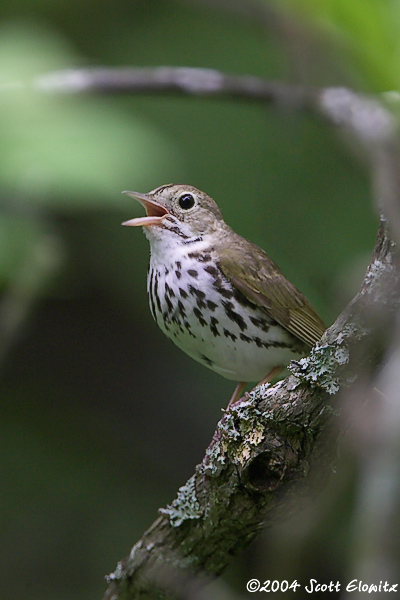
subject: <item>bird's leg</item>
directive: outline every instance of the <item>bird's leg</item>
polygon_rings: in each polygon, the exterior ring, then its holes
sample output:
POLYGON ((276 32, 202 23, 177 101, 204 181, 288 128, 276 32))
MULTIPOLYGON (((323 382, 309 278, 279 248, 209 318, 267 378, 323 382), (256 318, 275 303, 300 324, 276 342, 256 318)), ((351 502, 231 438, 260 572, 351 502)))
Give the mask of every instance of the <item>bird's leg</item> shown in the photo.
POLYGON ((284 368, 283 366, 277 366, 272 369, 257 385, 259 385, 270 382, 273 378, 279 374, 284 368))
MULTIPOLYGON (((236 386, 232 396, 224 412, 225 414, 233 404, 239 400, 244 389, 247 383, 248 382, 238 382, 237 386, 236 386)), ((220 436, 220 431, 218 427, 214 434, 210 445, 209 446, 208 450, 209 452, 218 441, 220 436)), ((206 464, 208 464, 209 460, 206 456, 206 464)))
MULTIPOLYGON (((247 382, 239 382, 236 387, 232 396, 227 406, 227 410, 241 398, 241 395, 245 387, 247 382)), ((277 366, 272 369, 257 385, 259 385, 270 382, 273 378, 279 374, 284 368, 283 366, 277 366)))
POLYGON ((247 382, 238 382, 238 383, 228 404, 226 410, 228 410, 233 404, 239 400, 247 382))

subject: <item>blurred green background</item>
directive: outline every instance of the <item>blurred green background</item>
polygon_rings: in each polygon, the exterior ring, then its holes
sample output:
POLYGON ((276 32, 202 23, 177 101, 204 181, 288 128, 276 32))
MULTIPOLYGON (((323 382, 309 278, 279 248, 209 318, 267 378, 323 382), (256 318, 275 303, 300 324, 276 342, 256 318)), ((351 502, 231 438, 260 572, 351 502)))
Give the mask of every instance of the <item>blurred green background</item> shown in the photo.
MULTIPOLYGON (((200 460, 232 391, 232 384, 192 361, 172 345, 152 322, 146 296, 147 242, 140 231, 120 227, 121 221, 143 214, 139 206, 120 192, 126 188, 144 192, 167 182, 190 183, 206 191, 217 200, 227 221, 234 229, 266 249, 287 275, 307 295, 329 325, 358 289, 373 247, 378 218, 372 205, 367 168, 335 132, 310 117, 251 103, 165 96, 100 97, 47 94, 31 89, 32 78, 50 71, 75 67, 176 65, 205 67, 297 83, 353 86, 373 93, 399 88, 400 7, 397 2, 357 0, 261 2, 118 0, 51 2, 44 0, 3 1, 0 11, 0 234, 1 518, 2 594, 4 598, 39 600, 101 599, 105 587, 104 578, 156 517, 158 507, 170 502, 200 460)), ((288 522, 270 529, 225 574, 226 585, 245 598, 245 582, 252 577, 263 579, 344 579, 348 568, 354 463, 343 449, 338 468, 326 490, 288 522)))

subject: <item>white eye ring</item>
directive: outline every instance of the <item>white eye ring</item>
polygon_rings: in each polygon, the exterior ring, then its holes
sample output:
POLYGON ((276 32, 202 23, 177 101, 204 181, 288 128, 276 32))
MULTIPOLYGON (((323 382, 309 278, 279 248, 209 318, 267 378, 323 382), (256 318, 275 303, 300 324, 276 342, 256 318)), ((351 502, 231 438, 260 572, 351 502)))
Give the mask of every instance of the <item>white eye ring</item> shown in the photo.
POLYGON ((188 210, 193 207, 195 203, 195 199, 193 195, 189 193, 183 193, 179 198, 178 203, 181 209, 188 210))

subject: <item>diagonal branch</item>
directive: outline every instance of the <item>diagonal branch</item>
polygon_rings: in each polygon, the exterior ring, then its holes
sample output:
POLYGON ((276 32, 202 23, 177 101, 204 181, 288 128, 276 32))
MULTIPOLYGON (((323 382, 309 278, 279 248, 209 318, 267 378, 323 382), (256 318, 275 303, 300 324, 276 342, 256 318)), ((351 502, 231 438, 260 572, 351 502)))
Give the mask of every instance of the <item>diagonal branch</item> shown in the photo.
POLYGON ((245 75, 231 75, 214 69, 185 67, 161 66, 157 67, 103 68, 73 69, 53 72, 39 76, 35 79, 33 84, 35 88, 42 91, 63 93, 140 94, 162 94, 171 93, 179 95, 196 95, 217 98, 237 99, 280 103, 294 105, 298 102, 302 105, 313 97, 312 89, 267 80, 255 76, 245 75))

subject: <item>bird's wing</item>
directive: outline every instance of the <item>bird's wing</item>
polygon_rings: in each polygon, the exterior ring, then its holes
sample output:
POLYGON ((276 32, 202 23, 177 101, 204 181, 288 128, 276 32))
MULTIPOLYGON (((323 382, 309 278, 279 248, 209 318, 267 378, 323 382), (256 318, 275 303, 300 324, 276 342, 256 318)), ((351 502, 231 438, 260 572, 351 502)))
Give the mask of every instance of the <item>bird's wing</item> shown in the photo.
POLYGON ((239 239, 227 247, 219 249, 220 268, 224 274, 232 283, 249 301, 262 308, 277 322, 302 341, 312 347, 319 340, 326 328, 324 323, 301 292, 286 278, 275 263, 257 246, 238 236, 239 239))

